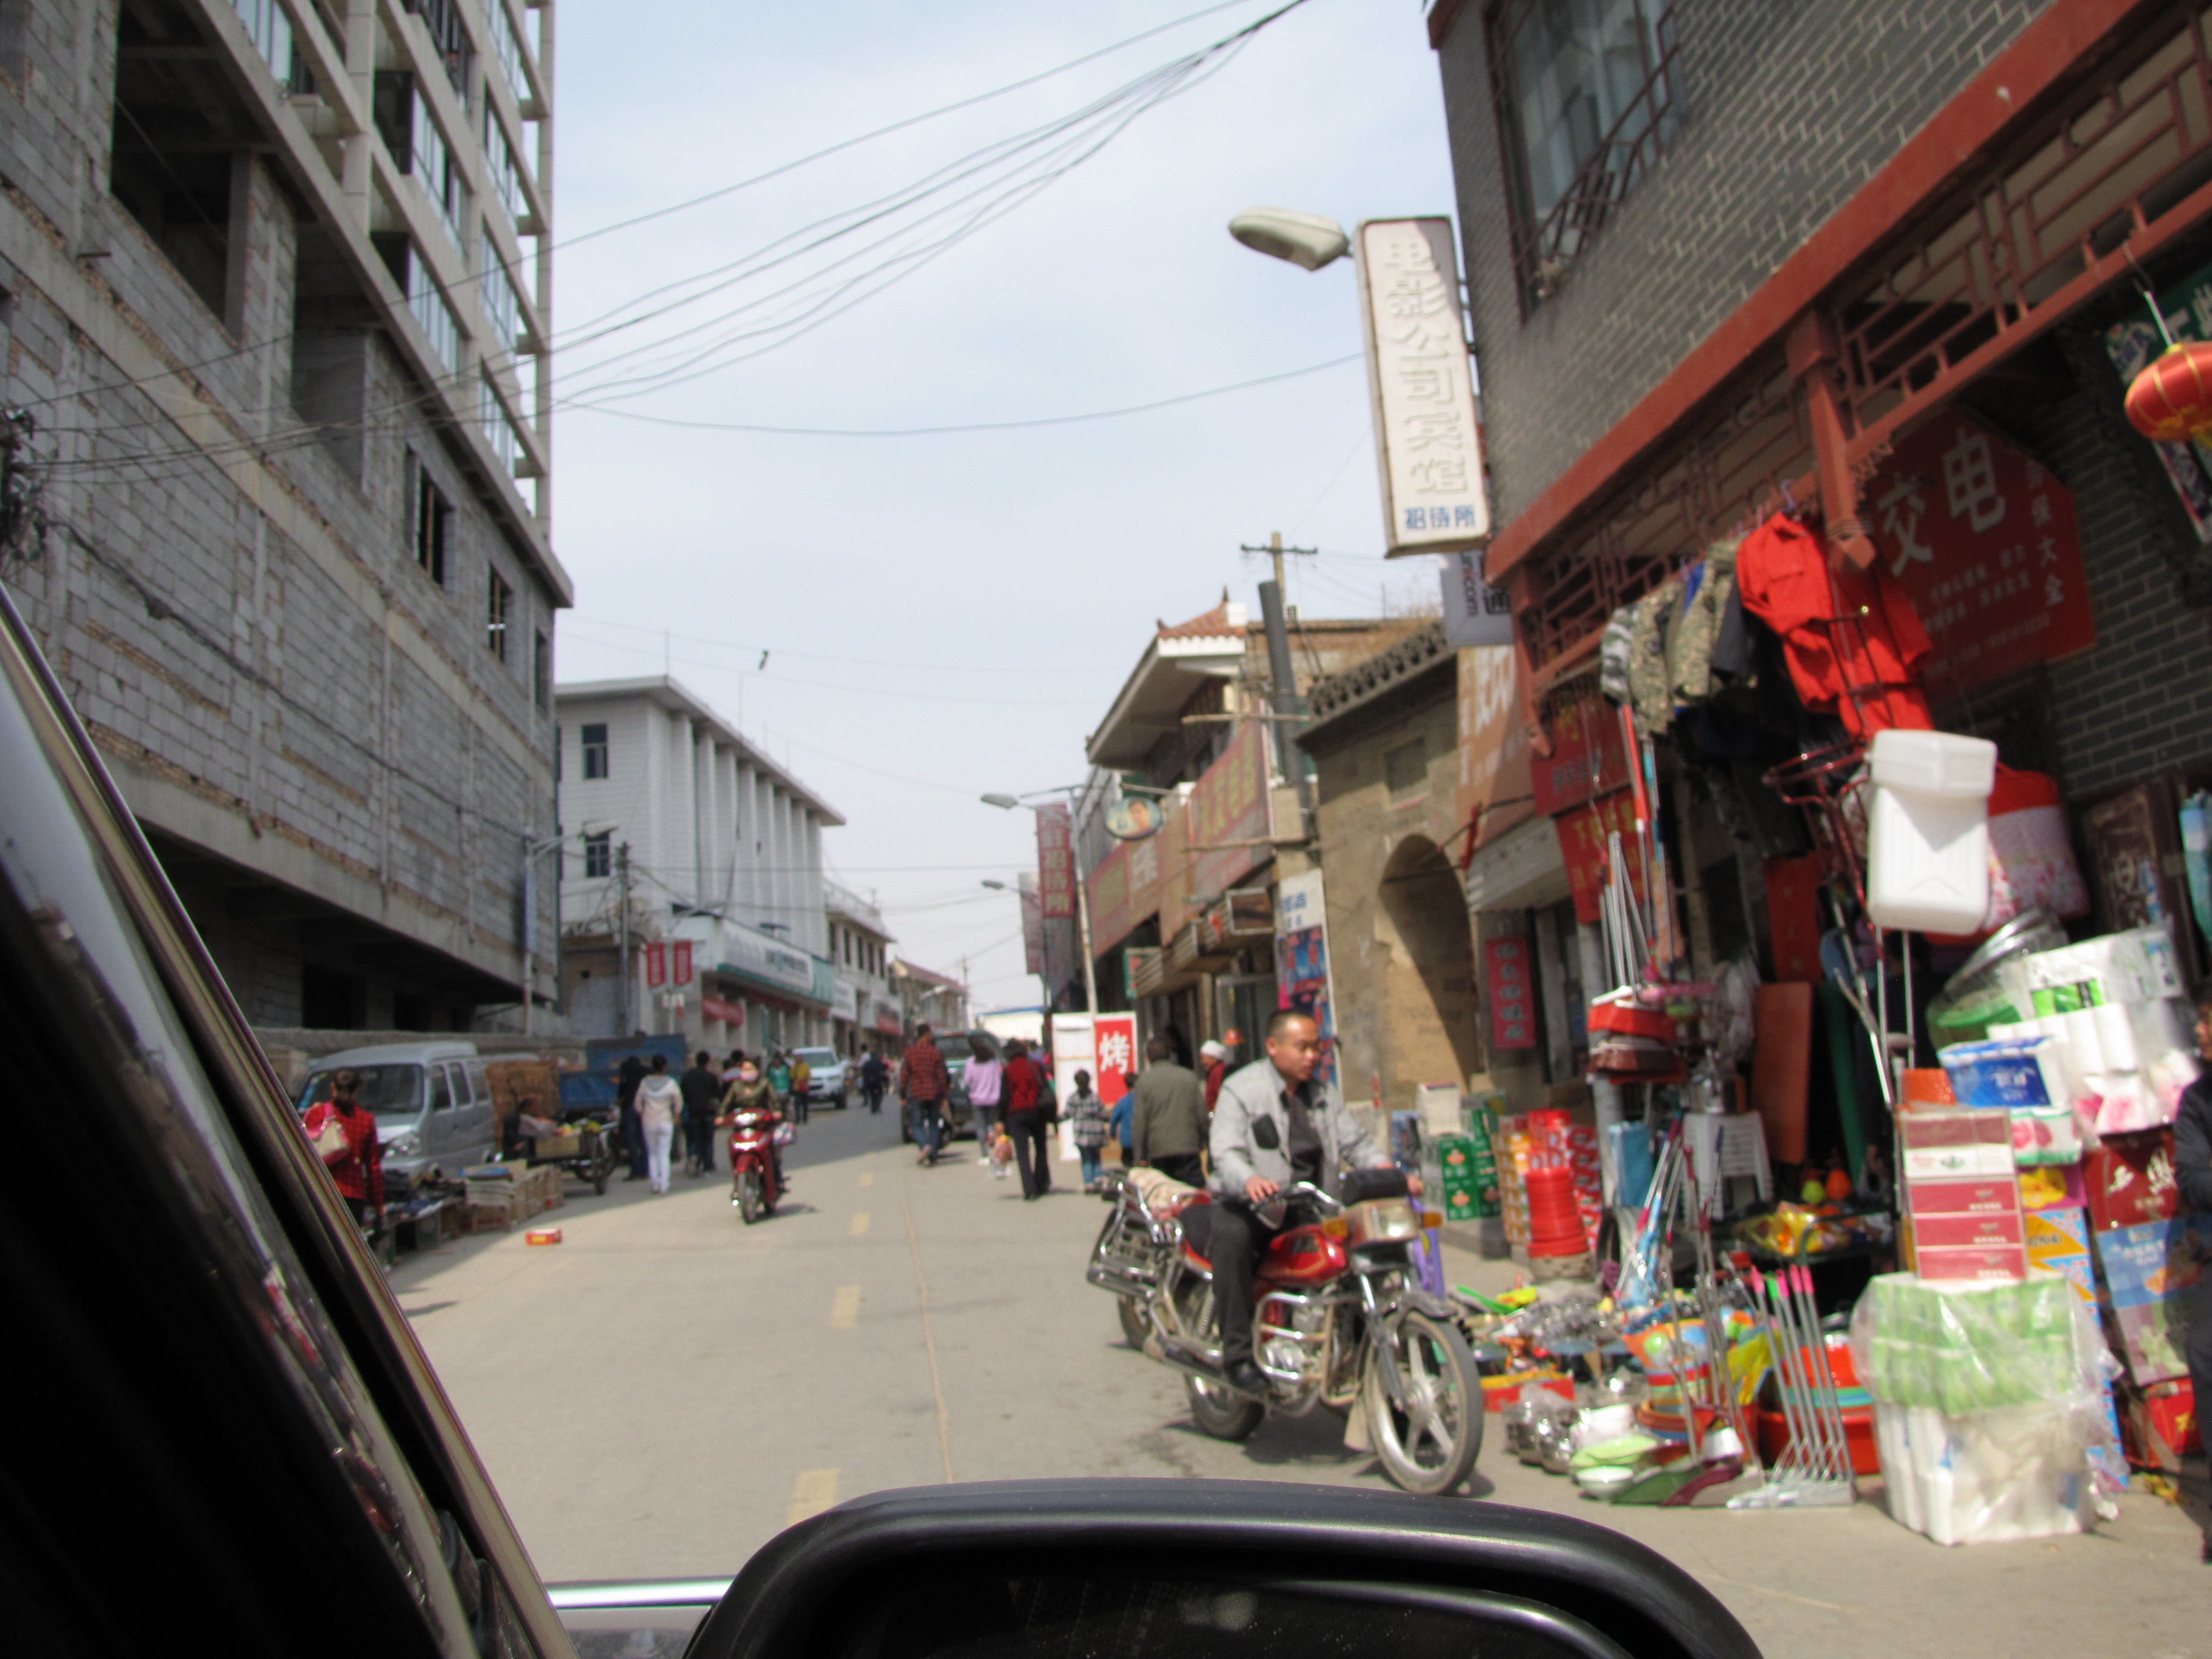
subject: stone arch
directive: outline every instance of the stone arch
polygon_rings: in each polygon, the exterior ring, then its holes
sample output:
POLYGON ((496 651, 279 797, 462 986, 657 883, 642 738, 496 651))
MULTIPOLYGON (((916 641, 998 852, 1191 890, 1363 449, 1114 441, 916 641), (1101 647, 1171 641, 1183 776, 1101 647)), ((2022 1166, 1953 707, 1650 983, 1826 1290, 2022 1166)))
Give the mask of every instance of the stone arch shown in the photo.
POLYGON ((1462 1088, 1483 1063, 1475 1005, 1472 927, 1458 872, 1435 842, 1414 835, 1398 843, 1383 866, 1375 914, 1378 944, 1383 945, 1384 970, 1378 1011, 1384 1099, 1395 1110, 1411 1108, 1414 1090, 1422 1084, 1453 1083, 1462 1088))

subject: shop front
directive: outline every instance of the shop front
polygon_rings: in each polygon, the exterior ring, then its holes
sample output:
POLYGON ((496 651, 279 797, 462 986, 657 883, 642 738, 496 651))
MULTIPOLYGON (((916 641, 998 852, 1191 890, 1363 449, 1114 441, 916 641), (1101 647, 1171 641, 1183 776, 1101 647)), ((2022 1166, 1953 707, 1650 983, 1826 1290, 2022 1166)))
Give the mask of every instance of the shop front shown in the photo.
POLYGON ((2212 330, 2211 137, 2182 118, 2212 87, 2194 19, 2084 70, 1955 173, 1849 259, 1817 241, 1771 279, 1794 298, 1759 344, 1754 295, 1734 360, 1658 442, 1608 447, 1499 535, 1490 568, 1513 595, 1517 647, 1461 660, 1467 895, 1478 934, 1489 1076, 1437 1155, 1487 1172, 1505 1244, 1547 1301, 1490 1318, 1514 1436, 1544 1440, 1591 1489, 1753 1507, 1851 1502, 1856 1477, 1881 1471, 1898 1521, 1947 1544, 2087 1530, 2109 1514, 2130 1466, 2170 1471, 2197 1435, 2183 1337, 2212 1230, 2179 1202, 2172 1122, 2199 1071, 2190 1003, 2212 969, 2211 450, 2185 426, 2154 441, 2129 423, 2162 353, 2212 330))

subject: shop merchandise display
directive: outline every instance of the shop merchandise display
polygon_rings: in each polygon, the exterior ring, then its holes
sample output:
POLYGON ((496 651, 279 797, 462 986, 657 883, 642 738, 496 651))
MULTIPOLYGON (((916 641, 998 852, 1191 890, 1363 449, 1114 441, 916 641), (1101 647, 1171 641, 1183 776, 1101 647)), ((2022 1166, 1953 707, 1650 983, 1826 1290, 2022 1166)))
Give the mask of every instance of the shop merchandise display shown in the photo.
MULTIPOLYGON (((1453 1296, 1516 1450, 1600 1501, 1760 1509, 1853 1502, 1860 1477, 1880 1472, 1895 1520, 1947 1545, 2082 1531, 2110 1514, 2134 1467, 2168 1468, 2192 1441, 2195 1405, 2181 1357, 2186 1301, 2212 1257, 2212 1218, 2177 1215, 2172 1120, 2199 1071, 2188 994, 2212 968, 2212 778, 2175 773, 2074 803, 2053 775, 2002 763, 2025 734, 1966 708, 1988 735, 1938 730, 1924 675, 1956 696, 1965 669, 1936 662, 1916 605, 1945 591, 1892 558, 1861 572, 1833 558, 1819 512, 1782 502, 1652 584, 1609 619, 1598 653, 1545 691, 1539 711, 1571 761, 1586 755, 1604 790, 1536 801, 1558 825, 1583 940, 1587 1082, 1484 1099, 1434 1154, 1449 1212, 1467 1220, 1492 1199, 1528 1302, 1453 1296), (1738 884, 1712 873, 1719 832, 1736 841, 1738 884)), ((2042 469, 2015 454, 2022 519, 2045 509, 2042 469)), ((1956 646, 1960 617, 1935 617, 1956 646)))

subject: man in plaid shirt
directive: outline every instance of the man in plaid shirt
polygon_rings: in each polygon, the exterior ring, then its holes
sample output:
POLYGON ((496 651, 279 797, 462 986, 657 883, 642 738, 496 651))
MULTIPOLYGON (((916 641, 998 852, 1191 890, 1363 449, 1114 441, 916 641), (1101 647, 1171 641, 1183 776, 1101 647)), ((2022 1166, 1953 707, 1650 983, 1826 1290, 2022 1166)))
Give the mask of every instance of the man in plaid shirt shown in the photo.
POLYGON ((915 1141, 921 1149, 917 1162, 931 1165, 936 1162, 944 1127, 942 1115, 950 1090, 949 1073, 942 1055, 933 1041, 930 1025, 918 1025, 915 1042, 902 1060, 896 1087, 910 1112, 915 1141))

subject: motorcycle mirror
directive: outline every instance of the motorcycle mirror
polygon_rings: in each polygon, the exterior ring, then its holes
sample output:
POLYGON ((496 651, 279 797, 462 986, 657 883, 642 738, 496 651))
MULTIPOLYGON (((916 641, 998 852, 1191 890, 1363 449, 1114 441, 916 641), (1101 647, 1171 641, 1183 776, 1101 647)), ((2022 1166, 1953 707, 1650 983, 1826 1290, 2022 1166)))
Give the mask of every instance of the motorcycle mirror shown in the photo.
POLYGON ((755 1555, 708 1616, 687 1651, 697 1659, 1018 1659, 1028 1654, 1144 1652, 1149 1659, 1231 1659, 1302 1651, 1375 1650, 1421 1659, 1477 1652, 1516 1659, 1758 1659, 1751 1637, 1711 1594, 1652 1550, 1574 1517, 1382 1492, 1247 1481, 1068 1480, 913 1488, 859 1498, 782 1533, 755 1555))

